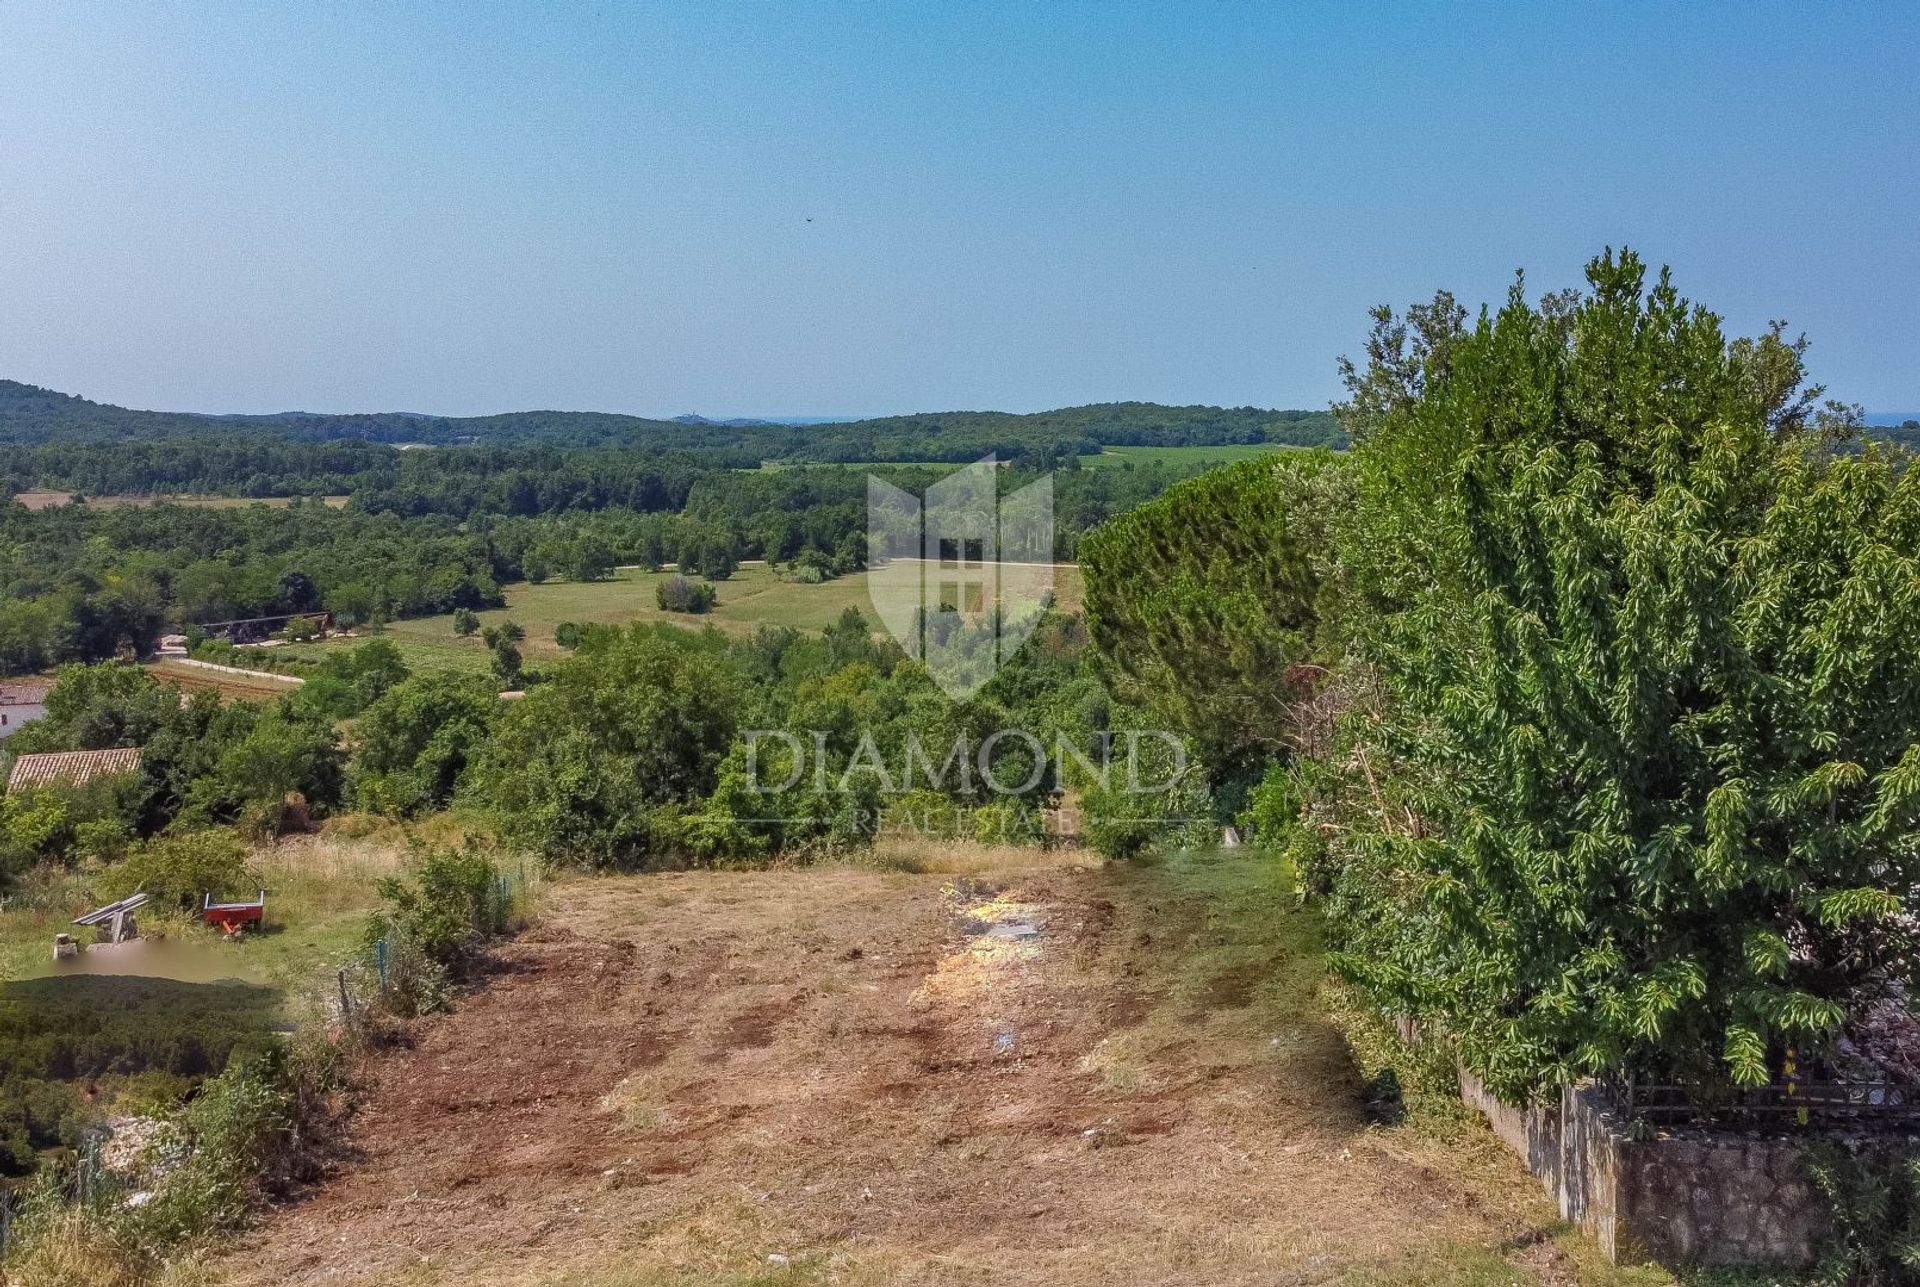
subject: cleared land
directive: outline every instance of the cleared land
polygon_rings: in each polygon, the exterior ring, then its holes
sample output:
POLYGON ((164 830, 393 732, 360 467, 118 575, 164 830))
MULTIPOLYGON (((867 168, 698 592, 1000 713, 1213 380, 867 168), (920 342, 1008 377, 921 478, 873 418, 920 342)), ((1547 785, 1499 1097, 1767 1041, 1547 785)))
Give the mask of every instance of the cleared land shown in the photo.
POLYGON ((308 1198, 271 1216, 222 1265, 229 1284, 459 1284, 639 1287, 643 1284, 891 1284, 1654 1283, 1664 1274, 1614 1271, 1560 1225, 1533 1185, 1482 1130, 1454 1142, 1368 1123, 1351 1057, 1317 1003, 1323 977, 1315 924, 1272 861, 1228 854, 1113 867, 1081 867, 1001 852, 970 876, 837 868, 578 879, 550 889, 543 922, 503 948, 488 983, 369 1069, 341 1169, 308 1198))
MULTIPOLYGON (((191 495, 122 494, 88 497, 86 503, 89 507, 103 509, 137 506, 153 506, 163 503, 204 508, 223 509, 242 508, 249 505, 262 505, 270 507, 285 507, 292 504, 292 497, 256 498, 191 495)), ((74 494, 55 491, 29 491, 14 494, 12 498, 32 510, 40 510, 72 504, 74 494)), ((339 495, 318 498, 331 508, 344 508, 350 497, 339 495)))
MULTIPOLYGON (((565 621, 622 625, 635 621, 661 621, 695 630, 711 625, 734 634, 749 634, 764 624, 818 631, 836 621, 849 606, 860 610, 877 630, 865 572, 814 585, 781 579, 763 563, 744 564, 732 578, 715 584, 719 599, 712 613, 701 615, 666 612, 657 606, 656 585, 674 573, 621 569, 611 580, 592 582, 552 581, 538 585, 522 583, 506 587, 507 608, 478 613, 483 627, 511 618, 528 632, 522 649, 531 661, 563 655, 553 638, 554 627, 565 621)), ((451 614, 389 623, 384 635, 399 647, 411 667, 486 669, 490 654, 477 634, 462 639, 455 634, 451 614)), ((1058 604, 1076 610, 1082 598, 1082 582, 1076 565, 1058 565, 1052 573, 1058 604)), ((326 649, 355 646, 361 639, 337 637, 311 645, 291 645, 273 650, 283 656, 316 656, 326 649)))

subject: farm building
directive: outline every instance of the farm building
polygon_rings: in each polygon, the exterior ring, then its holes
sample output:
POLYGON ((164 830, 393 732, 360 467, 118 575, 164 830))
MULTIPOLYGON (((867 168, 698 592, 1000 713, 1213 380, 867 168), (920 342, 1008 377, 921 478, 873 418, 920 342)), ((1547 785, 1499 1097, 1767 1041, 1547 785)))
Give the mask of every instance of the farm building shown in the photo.
POLYGON ((137 770, 142 753, 136 748, 114 749, 21 755, 14 763, 7 782, 8 791, 47 785, 79 786, 95 780, 137 770))
POLYGON ((45 700, 52 687, 52 680, 30 680, 0 683, 0 738, 5 738, 25 724, 45 716, 45 700))

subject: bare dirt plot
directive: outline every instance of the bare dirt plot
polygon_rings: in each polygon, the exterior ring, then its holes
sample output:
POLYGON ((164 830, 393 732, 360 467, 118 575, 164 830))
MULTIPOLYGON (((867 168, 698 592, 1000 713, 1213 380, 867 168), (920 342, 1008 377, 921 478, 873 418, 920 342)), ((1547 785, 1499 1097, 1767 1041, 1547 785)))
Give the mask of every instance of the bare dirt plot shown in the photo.
POLYGON ((675 1283, 1088 1283, 1575 1282, 1589 1276, 1590 1251, 1551 1227, 1551 1212, 1515 1165, 1492 1149, 1460 1150, 1366 1124, 1346 1048, 1312 1003, 1322 972, 1311 923, 1264 860, 1220 855, 1150 867, 1005 870, 982 876, 922 876, 844 869, 678 874, 576 881, 557 888, 542 926, 504 948, 492 982, 374 1067, 350 1135, 358 1156, 315 1194, 271 1218, 224 1267, 233 1283, 565 1284, 588 1287, 675 1283))

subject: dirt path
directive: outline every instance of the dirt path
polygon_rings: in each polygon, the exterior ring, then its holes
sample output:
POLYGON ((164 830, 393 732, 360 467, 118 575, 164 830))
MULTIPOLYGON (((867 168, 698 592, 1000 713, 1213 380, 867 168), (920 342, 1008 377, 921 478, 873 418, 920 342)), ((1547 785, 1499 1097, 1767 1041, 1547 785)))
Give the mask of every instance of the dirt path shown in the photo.
POLYGON ((1320 970, 1309 925, 1257 859, 1223 857, 1161 867, 1094 870, 1061 867, 967 878, 824 870, 579 880, 562 886, 543 925, 506 948, 497 978, 375 1068, 351 1133, 360 1157, 317 1193, 271 1218, 227 1267, 234 1282, 637 1285, 651 1283, 1278 1283, 1568 1280, 1551 1245, 1537 1243, 1544 1207, 1514 1168, 1365 1126, 1346 1048, 1311 1006, 1320 970))

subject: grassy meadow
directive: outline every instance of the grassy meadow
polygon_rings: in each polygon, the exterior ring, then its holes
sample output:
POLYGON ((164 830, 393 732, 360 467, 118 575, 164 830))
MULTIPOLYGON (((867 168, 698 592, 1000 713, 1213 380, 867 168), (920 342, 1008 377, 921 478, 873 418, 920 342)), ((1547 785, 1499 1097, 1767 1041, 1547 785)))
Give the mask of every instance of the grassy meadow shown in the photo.
MULTIPOLYGON (((591 582, 549 581, 539 585, 521 583, 505 587, 507 607, 477 614, 483 627, 511 618, 527 631, 522 651, 531 662, 563 655, 553 636, 555 627, 565 621, 622 625, 636 621, 662 621, 696 630, 709 624, 733 634, 750 634, 764 624, 816 631, 834 623, 849 606, 861 610, 875 630, 880 628, 868 598, 867 574, 859 573, 815 585, 785 579, 763 563, 748 563, 727 580, 716 583, 718 601, 713 611, 703 615, 666 612, 657 606, 656 585, 674 573, 620 568, 610 580, 591 582)), ((451 614, 389 623, 384 636, 398 646, 410 667, 486 670, 491 655, 478 634, 462 638, 455 633, 451 614)), ((1066 609, 1078 609, 1083 595, 1079 568, 1065 564, 1053 570, 1057 602, 1066 609)), ((355 646, 363 639, 337 636, 324 641, 274 649, 281 656, 318 657, 324 650, 355 646)))
POLYGON ((1157 464, 1180 465, 1224 464, 1265 455, 1274 452, 1300 449, 1277 443, 1258 443, 1203 446, 1109 446, 1097 455, 1088 455, 1079 457, 1081 468, 1114 468, 1129 464, 1157 464))

